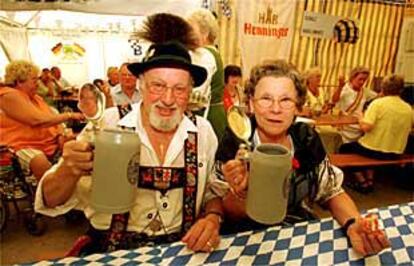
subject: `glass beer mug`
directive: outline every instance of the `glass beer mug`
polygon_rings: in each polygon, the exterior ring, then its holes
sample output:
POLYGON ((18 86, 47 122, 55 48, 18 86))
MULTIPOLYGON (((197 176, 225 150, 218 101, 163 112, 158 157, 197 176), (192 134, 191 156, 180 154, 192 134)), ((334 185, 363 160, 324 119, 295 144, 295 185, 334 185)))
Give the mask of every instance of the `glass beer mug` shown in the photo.
POLYGON ((233 106, 228 113, 228 123, 230 128, 239 139, 244 141, 244 144, 240 144, 239 158, 248 164, 249 174, 248 186, 246 204, 246 213, 252 219, 260 223, 267 224, 273 224, 281 222, 285 218, 287 211, 288 197, 290 177, 292 170, 291 152, 282 145, 274 144, 261 144, 256 147, 253 152, 249 151, 252 145, 249 141, 252 131, 250 120, 244 112, 240 108, 233 106))
POLYGON ((129 211, 132 206, 136 189, 136 179, 138 175, 138 171, 140 150, 140 140, 138 136, 135 132, 131 132, 119 130, 101 130, 95 136, 95 148, 93 166, 92 183, 91 204, 94 209, 100 212, 109 213, 121 213, 129 211))
POLYGON ((246 212, 249 217, 258 222, 265 224, 273 224, 281 222, 286 216, 288 200, 288 190, 290 177, 292 170, 292 164, 290 151, 282 145, 274 144, 259 144, 250 155, 250 169, 246 205, 246 212))
POLYGON ((140 154, 140 141, 139 136, 135 133, 124 130, 108 129, 100 129, 100 123, 103 116, 105 105, 105 98, 103 94, 98 88, 91 84, 86 84, 79 90, 79 100, 78 107, 83 113, 92 126, 92 128, 86 128, 80 139, 87 141, 92 142, 94 146, 94 154, 92 178, 91 201, 91 205, 96 211, 113 214, 127 212, 132 206, 136 189, 136 182, 138 175, 138 170, 140 154))

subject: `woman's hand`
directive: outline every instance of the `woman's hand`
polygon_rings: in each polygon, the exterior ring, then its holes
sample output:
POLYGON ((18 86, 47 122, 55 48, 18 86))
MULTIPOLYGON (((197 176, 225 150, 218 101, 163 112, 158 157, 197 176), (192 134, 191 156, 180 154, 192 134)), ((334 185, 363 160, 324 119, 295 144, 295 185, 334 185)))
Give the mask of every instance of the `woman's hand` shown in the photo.
POLYGON ((85 119, 85 117, 82 113, 78 112, 71 112, 67 113, 68 115, 68 120, 73 120, 80 121, 85 119))
POLYGON ((227 162, 223 165, 222 170, 226 181, 227 181, 235 195, 242 198, 246 198, 246 192, 248 184, 248 175, 247 171, 246 162, 238 159, 234 159, 227 162))
POLYGON ((365 217, 358 220, 348 228, 347 234, 350 240, 352 246, 355 251, 364 256, 376 254, 391 245, 383 230, 379 230, 375 225, 376 221, 369 217, 365 217), (374 222, 374 226, 370 225, 374 222))
POLYGON ((205 217, 198 219, 197 221, 190 229, 182 239, 182 241, 186 244, 188 248, 194 251, 198 251, 211 252, 218 246, 220 241, 220 237, 219 233, 220 225, 219 218, 214 214, 210 214, 205 217))

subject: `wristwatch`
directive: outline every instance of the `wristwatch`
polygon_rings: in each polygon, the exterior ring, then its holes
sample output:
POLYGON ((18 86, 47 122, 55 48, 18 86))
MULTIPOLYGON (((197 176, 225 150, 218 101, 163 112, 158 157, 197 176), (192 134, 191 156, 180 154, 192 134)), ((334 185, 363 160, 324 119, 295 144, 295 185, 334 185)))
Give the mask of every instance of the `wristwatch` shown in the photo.
POLYGON ((355 218, 352 218, 348 219, 342 227, 342 230, 344 234, 348 237, 348 236, 347 232, 350 226, 356 222, 356 219, 355 218))

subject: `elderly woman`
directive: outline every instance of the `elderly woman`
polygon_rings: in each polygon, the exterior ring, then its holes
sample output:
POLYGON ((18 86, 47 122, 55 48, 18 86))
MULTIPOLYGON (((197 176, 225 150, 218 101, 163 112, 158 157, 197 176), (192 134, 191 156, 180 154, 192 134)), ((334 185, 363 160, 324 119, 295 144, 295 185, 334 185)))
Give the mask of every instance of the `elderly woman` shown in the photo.
POLYGON ((223 134, 227 124, 227 120, 225 110, 223 104, 224 78, 223 64, 218 49, 213 45, 218 35, 218 24, 216 19, 210 11, 206 9, 199 9, 190 14, 187 20, 191 25, 197 37, 198 44, 208 50, 215 58, 216 69, 212 77, 211 84, 211 96, 209 110, 207 118, 211 123, 218 138, 220 140, 223 134))
POLYGON ((51 162, 59 153, 59 144, 63 131, 62 123, 72 119, 77 120, 84 119, 81 113, 69 113, 57 114, 53 112, 44 100, 36 94, 38 81, 39 69, 31 63, 26 61, 14 61, 6 66, 5 83, 9 85, 0 89, 0 143, 8 145, 14 149, 24 170, 32 172, 35 177, 39 180, 45 171, 50 168, 51 162))
MULTIPOLYGON (((254 67, 246 84, 251 109, 254 113, 253 124, 253 130, 250 140, 254 146, 264 143, 280 144, 287 148, 296 162, 290 181, 289 201, 287 215, 284 222, 291 223, 310 219, 314 217, 305 199, 310 203, 315 202, 330 210, 333 216, 343 227, 344 231, 349 238, 354 249, 364 255, 377 253, 389 244, 383 230, 373 234, 369 234, 362 230, 363 220, 353 201, 344 191, 341 186, 343 175, 341 171, 329 163, 317 133, 310 127, 303 123, 293 123, 296 114, 300 111, 306 96, 306 90, 303 86, 301 77, 294 67, 284 61, 274 61, 254 67)), ((248 173, 243 162, 235 158, 240 141, 228 130, 219 145, 216 157, 222 164, 221 169, 225 179, 232 189, 225 198, 225 209, 231 222, 231 229, 242 230, 256 229, 265 226, 254 221, 247 217, 245 210, 245 197, 248 184, 248 173)))
POLYGON ((304 73, 304 78, 307 90, 306 100, 305 102, 305 106, 310 109, 311 112, 320 113, 320 112, 324 113, 328 110, 328 106, 325 102, 325 95, 319 90, 321 79, 321 72, 319 68, 315 67, 308 70, 304 73))
POLYGON ((52 82, 50 70, 48 68, 44 68, 41 72, 38 82, 38 95, 42 97, 49 105, 55 108, 56 107, 53 99, 56 95, 57 97, 57 92, 54 91, 53 82, 52 82))
MULTIPOLYGON (((381 92, 383 97, 374 100, 368 107, 366 111, 359 121, 360 127, 365 134, 357 141, 341 145, 340 153, 357 153, 369 157, 377 159, 394 159, 404 152, 407 144, 408 138, 413 126, 413 111, 410 105, 401 99, 400 95, 404 88, 404 81, 403 77, 396 75, 392 75, 385 78, 382 84, 381 92)), ((374 171, 371 168, 362 172, 354 172, 355 182, 351 184, 353 188, 361 192, 370 192, 373 188, 374 171)))
MULTIPOLYGON (((325 100, 329 98, 320 90, 321 76, 321 70, 317 67, 313 67, 304 72, 303 76, 305 83, 307 91, 306 96, 306 100, 301 115, 310 116, 318 116, 322 114, 327 113, 331 107, 330 103, 325 100)), ((337 128, 330 126, 317 126, 316 129, 318 133, 319 133, 325 148, 328 153, 337 152, 339 148, 342 143, 342 138, 337 128)))
POLYGON ((83 85, 79 91, 79 98, 78 107, 87 118, 91 118, 96 116, 98 112, 98 104, 99 90, 95 85, 90 83, 87 83, 83 85))
MULTIPOLYGON (((102 91, 97 85, 90 83, 85 83, 79 91, 79 96, 78 108, 84 115, 88 120, 91 120, 95 122, 90 122, 83 128, 82 133, 78 135, 81 139, 84 132, 92 130, 96 126, 103 128, 111 128, 115 129, 118 128, 117 122, 121 119, 131 111, 137 109, 139 104, 134 104, 126 106, 115 106, 106 108, 102 108, 102 104, 104 104, 102 101, 106 95, 102 91)), ((99 83, 99 80, 94 80, 94 83, 99 83)), ((89 137, 88 135, 85 136, 89 137)))

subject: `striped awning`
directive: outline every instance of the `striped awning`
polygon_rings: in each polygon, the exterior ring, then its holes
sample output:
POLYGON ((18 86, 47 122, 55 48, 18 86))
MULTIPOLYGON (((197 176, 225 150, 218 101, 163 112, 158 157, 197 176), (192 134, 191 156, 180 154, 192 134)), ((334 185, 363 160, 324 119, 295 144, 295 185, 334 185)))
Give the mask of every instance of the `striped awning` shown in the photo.
MULTIPOLYGON (((367 66, 371 71, 372 76, 386 76, 394 71, 405 6, 406 0, 351 0, 331 1, 309 0, 298 0, 294 35, 290 57, 290 61, 303 71, 317 65, 322 71, 322 84, 328 86, 335 86, 338 84, 338 76, 343 75, 347 77, 350 70, 357 66, 367 66), (318 12, 331 15, 340 16, 356 23, 355 30, 341 30, 337 41, 300 36, 305 11, 318 12), (355 43, 342 41, 343 39, 354 40, 355 43)), ((237 13, 233 12, 233 16, 229 18, 225 16, 219 10, 220 30, 219 47, 225 64, 242 64, 239 49, 237 31, 237 13)), ((231 0, 232 9, 236 10, 237 3, 243 0, 231 0)), ((352 28, 352 22, 348 22, 346 27, 352 28)), ((333 87, 327 87, 331 91, 333 87)))

